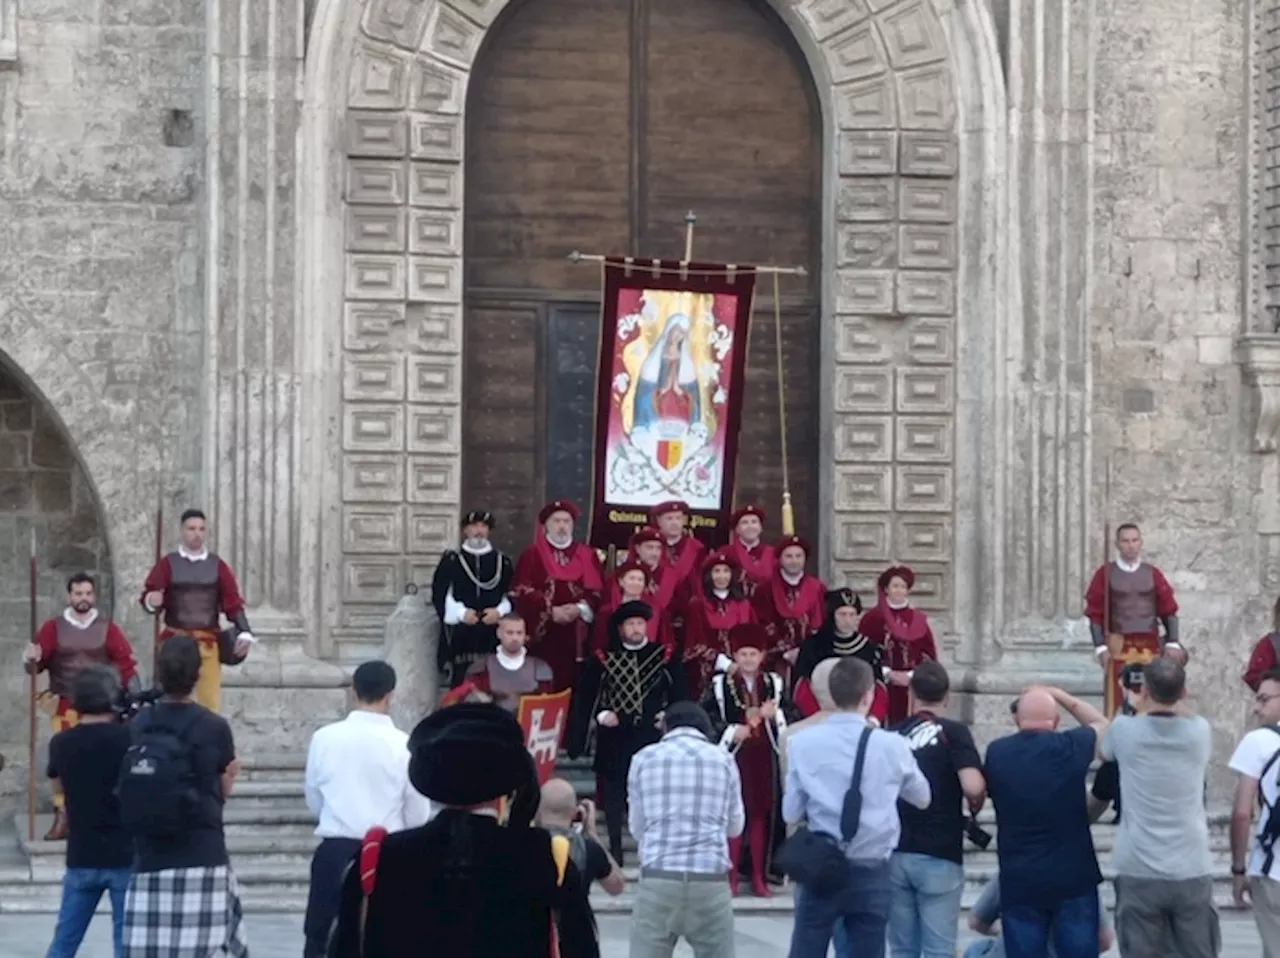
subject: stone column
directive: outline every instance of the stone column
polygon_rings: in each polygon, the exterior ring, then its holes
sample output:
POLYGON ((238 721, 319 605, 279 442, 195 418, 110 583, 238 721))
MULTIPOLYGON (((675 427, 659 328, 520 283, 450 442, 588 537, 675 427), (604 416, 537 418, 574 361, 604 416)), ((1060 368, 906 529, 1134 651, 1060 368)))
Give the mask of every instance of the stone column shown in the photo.
POLYGON ((1091 402, 1091 266, 1094 255, 1090 129, 1093 117, 1090 93, 1091 6, 1033 0, 1009 6, 1007 70, 1010 119, 1011 215, 1017 233, 1008 245, 1012 320, 1004 346, 1005 368, 992 370, 1008 393, 1007 409, 998 438, 998 515, 992 529, 1002 540, 993 546, 1001 558, 990 611, 990 630, 977 654, 981 664, 1001 663, 1001 670, 1045 668, 1047 652, 1089 643, 1087 630, 1079 619, 1090 566, 1100 556, 1090 478, 1100 473, 1094 460, 1091 402))
POLYGON ((237 572, 255 629, 274 638, 302 640, 308 620, 300 543, 298 488, 306 478, 299 466, 299 368, 295 330, 296 239, 295 163, 304 45, 302 4, 288 0, 221 0, 208 6, 207 182, 205 387, 208 395, 204 468, 204 498, 217 548, 237 572))

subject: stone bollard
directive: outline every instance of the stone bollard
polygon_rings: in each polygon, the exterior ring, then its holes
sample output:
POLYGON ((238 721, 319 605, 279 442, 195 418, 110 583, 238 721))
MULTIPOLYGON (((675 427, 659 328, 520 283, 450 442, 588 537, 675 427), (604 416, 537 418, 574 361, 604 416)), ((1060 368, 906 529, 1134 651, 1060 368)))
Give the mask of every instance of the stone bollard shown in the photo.
POLYGON ((438 702, 440 683, 437 660, 437 652, 441 627, 435 611, 419 596, 417 586, 409 583, 405 593, 387 620, 382 656, 397 672, 397 685, 391 706, 392 717, 398 727, 410 732, 421 719, 434 710, 438 702))

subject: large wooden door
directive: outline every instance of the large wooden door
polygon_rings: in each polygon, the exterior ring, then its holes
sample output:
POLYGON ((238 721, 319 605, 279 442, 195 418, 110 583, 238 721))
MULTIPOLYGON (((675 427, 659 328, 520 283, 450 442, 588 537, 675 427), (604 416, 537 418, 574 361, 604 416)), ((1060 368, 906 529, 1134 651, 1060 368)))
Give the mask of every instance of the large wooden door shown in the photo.
MULTIPOLYGON (((813 86, 789 32, 762 0, 525 0, 505 12, 481 53, 468 93, 465 248, 466 265, 463 508, 490 507, 501 524, 495 538, 511 549, 527 541, 538 507, 548 497, 571 496, 586 505, 589 492, 595 367, 599 333, 599 268, 567 262, 569 251, 680 258, 686 211, 698 212, 695 258, 728 262, 805 265, 810 279, 786 278, 781 287, 790 477, 800 531, 812 535, 818 524, 818 296, 821 182, 819 113, 813 86)), ((759 287, 750 345, 736 500, 762 502, 776 519, 782 491, 772 285, 766 278, 759 287)))

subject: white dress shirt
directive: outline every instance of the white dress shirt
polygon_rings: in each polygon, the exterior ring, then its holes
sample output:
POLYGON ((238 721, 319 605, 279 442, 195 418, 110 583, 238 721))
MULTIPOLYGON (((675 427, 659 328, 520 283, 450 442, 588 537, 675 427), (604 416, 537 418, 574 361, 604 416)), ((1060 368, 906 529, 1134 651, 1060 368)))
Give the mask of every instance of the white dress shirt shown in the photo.
POLYGON ((306 763, 305 792, 307 807, 320 819, 315 833, 322 838, 362 839, 371 827, 381 826, 392 832, 423 825, 431 816, 431 803, 413 788, 408 779, 408 734, 396 728, 389 715, 357 708, 343 720, 323 727, 313 734, 306 763))

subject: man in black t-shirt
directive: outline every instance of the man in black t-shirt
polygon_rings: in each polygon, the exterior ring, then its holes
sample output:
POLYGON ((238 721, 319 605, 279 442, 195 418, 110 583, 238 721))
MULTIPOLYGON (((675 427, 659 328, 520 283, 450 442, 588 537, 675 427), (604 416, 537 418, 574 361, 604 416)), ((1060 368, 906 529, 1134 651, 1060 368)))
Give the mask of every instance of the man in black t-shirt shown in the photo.
POLYGON ((901 837, 890 862, 891 901, 888 928, 888 941, 895 958, 954 954, 964 880, 962 843, 965 829, 965 803, 975 815, 985 801, 985 787, 980 758, 969 729, 960 723, 941 716, 948 702, 949 680, 945 667, 929 660, 913 669, 908 683, 916 706, 913 715, 893 729, 906 738, 932 790, 932 803, 923 810, 899 801, 901 837))
MULTIPOLYGON (((156 677, 164 695, 155 705, 142 711, 129 723, 133 743, 144 744, 160 729, 170 730, 183 744, 190 775, 184 777, 183 826, 176 835, 135 829, 136 860, 125 914, 125 957, 169 953, 247 955, 238 885, 230 868, 223 828, 223 806, 240 769, 229 724, 222 717, 195 703, 193 696, 201 665, 200 651, 194 639, 177 635, 162 643, 157 659, 156 677)), ((121 767, 121 794, 131 769, 128 755, 121 767)))
POLYGON ((72 704, 80 723, 56 734, 50 742, 48 773, 56 791, 65 797, 69 829, 66 851, 66 867, 60 911, 48 958, 74 958, 104 891, 109 895, 112 910, 115 953, 120 954, 126 892, 130 882, 133 851, 131 837, 121 827, 119 806, 114 793, 119 768, 130 741, 128 729, 118 723, 114 708, 120 689, 114 669, 91 666, 77 676, 72 687, 72 704))

